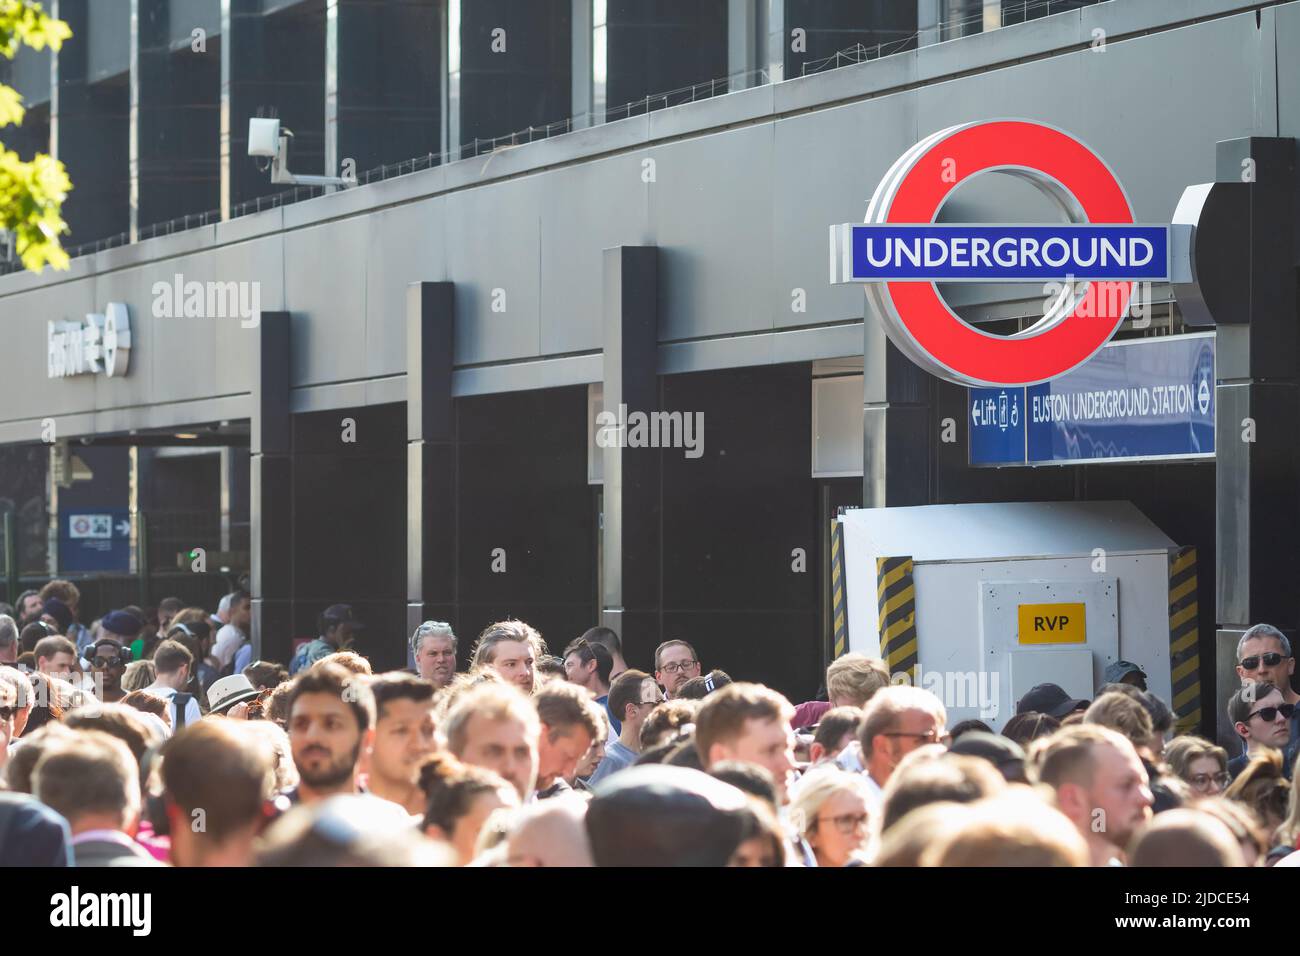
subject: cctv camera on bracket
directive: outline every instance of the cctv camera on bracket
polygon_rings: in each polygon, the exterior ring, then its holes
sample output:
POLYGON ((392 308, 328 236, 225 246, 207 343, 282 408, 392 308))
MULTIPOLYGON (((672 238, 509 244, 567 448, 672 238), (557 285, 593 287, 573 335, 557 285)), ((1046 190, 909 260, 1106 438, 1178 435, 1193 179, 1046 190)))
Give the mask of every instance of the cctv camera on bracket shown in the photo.
MULTIPOLYGON (((288 168, 289 143, 293 135, 292 131, 282 128, 279 119, 254 117, 249 119, 248 154, 251 158, 270 159, 271 183, 278 184, 320 186, 346 186, 351 184, 342 177, 329 176, 299 175, 291 173, 288 168)), ((259 163, 259 168, 265 171, 268 167, 259 163)))

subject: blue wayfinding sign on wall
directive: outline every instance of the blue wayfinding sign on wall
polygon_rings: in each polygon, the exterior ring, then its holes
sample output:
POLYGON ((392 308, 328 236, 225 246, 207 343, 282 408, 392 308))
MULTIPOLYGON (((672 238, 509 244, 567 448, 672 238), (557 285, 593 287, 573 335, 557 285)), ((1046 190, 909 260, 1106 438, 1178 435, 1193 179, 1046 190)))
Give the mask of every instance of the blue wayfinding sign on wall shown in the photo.
POLYGON ((1213 332, 1191 335, 1111 343, 1082 366, 1051 381, 1021 389, 968 389, 970 423, 969 460, 972 465, 1013 465, 1175 459, 1214 458, 1215 340, 1213 332), (1012 415, 1018 404, 1019 421, 1012 415))
POLYGON ((61 514, 58 563, 60 572, 126 571, 130 570, 130 536, 131 526, 129 509, 91 509, 61 514))

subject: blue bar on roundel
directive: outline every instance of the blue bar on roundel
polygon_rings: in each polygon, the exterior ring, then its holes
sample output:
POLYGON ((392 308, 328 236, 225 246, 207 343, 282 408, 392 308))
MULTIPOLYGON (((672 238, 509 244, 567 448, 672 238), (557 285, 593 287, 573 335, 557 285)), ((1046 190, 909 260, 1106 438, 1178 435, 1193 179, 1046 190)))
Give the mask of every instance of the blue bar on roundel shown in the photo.
POLYGON ((1000 282, 1063 279, 1114 281, 1162 280, 1170 276, 1169 227, 1161 225, 1073 224, 1047 225, 935 225, 853 224, 851 240, 852 281, 949 281, 1000 282))

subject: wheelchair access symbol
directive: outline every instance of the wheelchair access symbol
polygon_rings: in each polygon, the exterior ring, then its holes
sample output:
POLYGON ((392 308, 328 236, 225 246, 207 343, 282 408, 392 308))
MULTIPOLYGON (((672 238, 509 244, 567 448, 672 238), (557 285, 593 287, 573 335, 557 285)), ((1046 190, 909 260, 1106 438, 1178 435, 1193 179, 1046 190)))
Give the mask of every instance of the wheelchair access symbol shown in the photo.
POLYGON ((865 283, 866 296, 893 344, 916 364, 947 381, 974 387, 1023 386, 1047 381, 1082 365, 1111 339, 1126 316, 1137 282, 1170 278, 1175 241, 1170 225, 1135 225, 1132 207, 1118 179, 1096 153, 1065 132, 1043 123, 1013 119, 955 125, 926 137, 897 160, 876 189, 864 222, 830 226, 832 283, 865 283), (1015 335, 993 335, 962 320, 940 296, 937 282, 1038 282, 1066 280, 1044 317, 1015 335), (940 214, 957 186, 994 171, 1026 179, 1056 203, 1066 222, 1058 224, 940 224, 940 214))

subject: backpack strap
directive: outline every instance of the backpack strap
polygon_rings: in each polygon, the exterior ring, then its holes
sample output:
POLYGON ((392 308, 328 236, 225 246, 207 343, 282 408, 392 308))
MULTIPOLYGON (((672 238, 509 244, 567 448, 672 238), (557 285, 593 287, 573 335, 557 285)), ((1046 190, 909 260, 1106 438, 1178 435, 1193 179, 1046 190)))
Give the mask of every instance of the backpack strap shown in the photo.
POLYGON ((174 696, 176 712, 176 722, 173 730, 173 734, 185 727, 187 720, 187 710, 189 702, 194 699, 193 695, 188 693, 177 691, 174 696))

